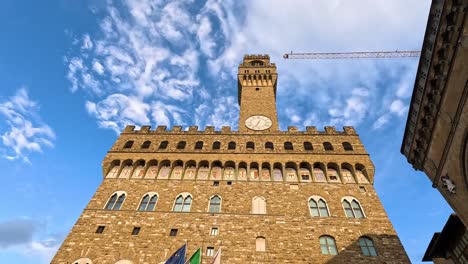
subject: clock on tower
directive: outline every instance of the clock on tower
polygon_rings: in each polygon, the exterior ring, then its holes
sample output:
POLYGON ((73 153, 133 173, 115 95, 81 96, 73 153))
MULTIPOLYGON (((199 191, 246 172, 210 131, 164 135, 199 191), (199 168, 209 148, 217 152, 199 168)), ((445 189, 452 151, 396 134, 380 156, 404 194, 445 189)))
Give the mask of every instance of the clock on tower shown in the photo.
POLYGON ((245 55, 242 62, 239 66, 238 77, 238 93, 240 109, 239 131, 244 132, 250 132, 254 133, 265 132, 278 131, 278 126, 276 106, 276 91, 277 77, 276 66, 274 63, 270 63, 270 59, 268 55, 245 55))

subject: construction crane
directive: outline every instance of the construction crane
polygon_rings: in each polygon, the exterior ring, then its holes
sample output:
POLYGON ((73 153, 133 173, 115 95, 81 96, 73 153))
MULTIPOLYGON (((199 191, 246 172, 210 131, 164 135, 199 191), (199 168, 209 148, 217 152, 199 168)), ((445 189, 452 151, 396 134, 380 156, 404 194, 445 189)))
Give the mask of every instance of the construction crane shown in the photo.
POLYGON ((292 51, 283 55, 283 59, 350 59, 373 58, 397 58, 416 57, 420 57, 421 51, 400 51, 390 51, 368 52, 348 52, 326 53, 293 53, 292 51))

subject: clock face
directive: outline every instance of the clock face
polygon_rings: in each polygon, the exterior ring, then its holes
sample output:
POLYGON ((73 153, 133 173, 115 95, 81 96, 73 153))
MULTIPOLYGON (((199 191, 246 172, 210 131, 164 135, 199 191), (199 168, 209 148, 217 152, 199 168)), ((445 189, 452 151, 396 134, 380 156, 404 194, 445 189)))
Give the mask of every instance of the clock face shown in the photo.
POLYGON ((252 116, 246 119, 245 124, 249 129, 256 130, 258 131, 267 129, 271 127, 272 123, 271 119, 267 118, 269 117, 258 115, 254 115, 256 116, 252 116))

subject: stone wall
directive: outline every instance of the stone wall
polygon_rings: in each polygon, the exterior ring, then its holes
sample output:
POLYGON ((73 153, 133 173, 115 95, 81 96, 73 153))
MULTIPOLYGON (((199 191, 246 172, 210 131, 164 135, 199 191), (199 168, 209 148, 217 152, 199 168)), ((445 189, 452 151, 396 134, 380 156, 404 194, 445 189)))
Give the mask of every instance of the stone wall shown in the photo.
MULTIPOLYGON (((355 184, 302 183, 294 184, 279 182, 233 182, 231 186, 222 181, 219 186, 214 186, 212 181, 105 179, 100 186, 54 259, 51 263, 69 263, 81 257, 88 257, 95 263, 114 263, 121 259, 128 259, 136 263, 158 263, 163 261, 179 247, 187 241, 190 255, 199 247, 203 247, 204 253, 209 245, 217 249, 222 247, 222 263, 409 263, 407 256, 372 186, 365 185, 365 192, 355 184), (340 201, 343 196, 354 196, 361 204, 366 217, 361 219, 347 218, 340 201), (327 201, 331 217, 311 217, 308 206, 308 198, 313 195, 321 196, 327 201), (194 196, 190 213, 171 212, 176 196, 182 192, 189 192, 194 196), (103 209, 110 196, 119 189, 128 193, 120 211, 107 211, 103 209), (138 212, 137 209, 144 194, 153 191, 160 195, 154 212, 138 212), (335 237, 339 255, 334 256, 321 254, 319 239, 323 234, 335 237), (378 257, 363 257, 357 242, 360 236, 370 237, 375 243, 378 253, 378 257), (252 198, 256 196, 263 196, 267 203, 267 215, 251 215, 252 198), (212 214, 207 212, 209 199, 214 193, 222 197, 221 213, 212 214), (266 237, 266 252, 256 252, 255 242, 257 236, 266 237), (219 236, 210 236, 210 227, 219 227, 219 236), (133 227, 142 227, 138 236, 131 236, 133 227), (169 236, 170 229, 177 228, 179 233, 174 237, 169 236), (106 226, 102 234, 95 234, 97 226, 106 226)), ((209 263, 210 258, 205 256, 202 263, 209 263)))

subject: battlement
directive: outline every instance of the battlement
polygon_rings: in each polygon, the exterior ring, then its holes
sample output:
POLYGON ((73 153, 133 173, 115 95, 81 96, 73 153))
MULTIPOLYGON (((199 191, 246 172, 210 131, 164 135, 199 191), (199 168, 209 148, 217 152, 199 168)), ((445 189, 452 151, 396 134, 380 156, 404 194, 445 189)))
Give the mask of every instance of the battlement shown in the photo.
POLYGON ((255 59, 265 59, 269 60, 270 58, 268 54, 247 54, 246 55, 245 54, 243 58, 244 60, 255 59))
POLYGON ((270 63, 270 59, 269 55, 265 54, 261 54, 257 55, 244 55, 243 62, 238 66, 241 67, 256 67, 254 68, 263 67, 276 67, 274 63, 270 63))
MULTIPOLYGON (((139 130, 135 129, 135 125, 127 125, 122 133, 123 134, 142 134, 146 133, 177 134, 251 134, 246 132, 233 131, 230 126, 223 126, 220 130, 216 130, 215 126, 206 126, 204 130, 199 130, 199 126, 190 126, 185 128, 181 126, 173 126, 171 130, 168 130, 167 126, 157 126, 155 130, 151 130, 151 126, 142 126, 139 130)), ((319 131, 315 126, 307 126, 305 131, 301 131, 295 126, 288 126, 288 131, 283 131, 271 132, 267 134, 296 134, 319 135, 357 135, 357 134, 353 126, 344 126, 342 131, 337 131, 334 126, 326 126, 323 131, 319 131)))

